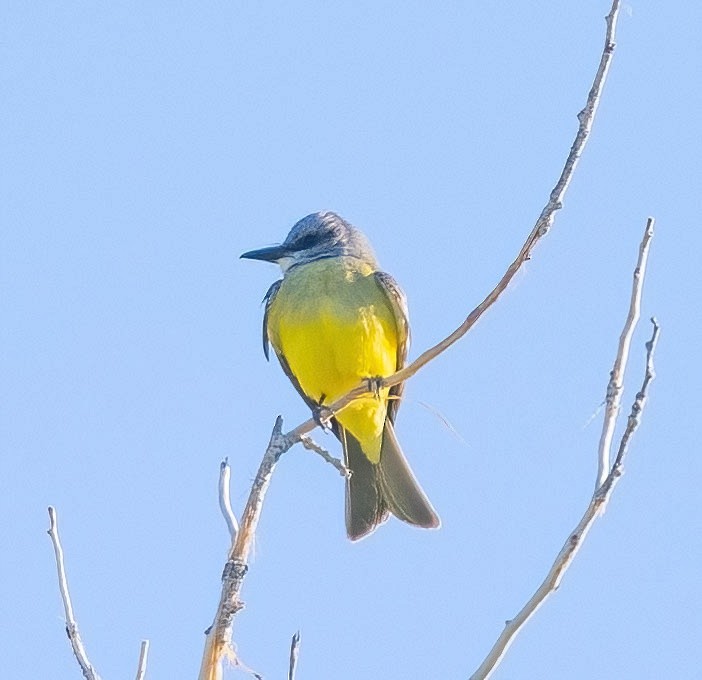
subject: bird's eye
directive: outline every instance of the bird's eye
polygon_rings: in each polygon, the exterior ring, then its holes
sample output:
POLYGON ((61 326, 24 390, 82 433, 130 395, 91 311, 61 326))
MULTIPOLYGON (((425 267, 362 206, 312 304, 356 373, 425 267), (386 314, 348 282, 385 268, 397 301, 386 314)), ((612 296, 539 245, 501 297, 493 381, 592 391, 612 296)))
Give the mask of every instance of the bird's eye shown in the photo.
POLYGON ((297 240, 291 244, 291 249, 297 251, 307 250, 317 244, 318 240, 317 236, 313 234, 306 234, 306 235, 297 240))

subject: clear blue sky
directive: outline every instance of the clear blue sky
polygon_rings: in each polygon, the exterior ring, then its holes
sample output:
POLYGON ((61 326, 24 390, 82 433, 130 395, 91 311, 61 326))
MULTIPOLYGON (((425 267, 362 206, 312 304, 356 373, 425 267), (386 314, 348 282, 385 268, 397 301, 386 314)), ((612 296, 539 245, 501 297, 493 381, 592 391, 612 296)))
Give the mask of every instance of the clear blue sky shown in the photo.
MULTIPOLYGON (((233 500, 240 509, 278 413, 291 428, 309 414, 277 365, 263 360, 260 299, 279 273, 271 266, 237 259, 242 251, 280 241, 298 218, 320 209, 334 209, 369 234, 384 268, 402 283, 410 301, 414 356, 454 328, 496 282, 530 230, 562 166, 600 54, 609 2, 419 3, 273 3, 7 2, 0 11, 1 280, 2 348, 0 603, 5 677, 80 678, 65 638, 45 506, 57 506, 77 615, 91 659, 106 679, 133 677, 140 638, 151 639, 150 680, 196 677, 205 630, 215 610, 227 538, 215 496, 219 461, 227 455, 233 466, 233 500)), ((502 627, 537 586, 592 492, 601 403, 626 308, 636 251, 647 215, 658 218, 644 300, 644 315, 657 314, 663 327, 650 403, 616 495, 557 592, 517 640, 494 678, 690 678, 698 675, 702 608, 699 398, 701 203, 699 2, 666 3, 630 1, 622 12, 615 60, 592 138, 552 232, 502 300, 462 342, 411 380, 398 421, 398 436, 444 522, 440 532, 418 532, 394 520, 357 545, 344 538, 342 480, 314 455, 296 448, 281 461, 268 496, 234 637, 242 660, 270 679, 284 676, 291 633, 302 630, 299 677, 306 680, 466 678, 480 662, 502 627)), ((640 382, 648 326, 636 333, 624 402, 627 409, 640 382)), ((318 440, 338 452, 334 438, 318 433, 318 440)))

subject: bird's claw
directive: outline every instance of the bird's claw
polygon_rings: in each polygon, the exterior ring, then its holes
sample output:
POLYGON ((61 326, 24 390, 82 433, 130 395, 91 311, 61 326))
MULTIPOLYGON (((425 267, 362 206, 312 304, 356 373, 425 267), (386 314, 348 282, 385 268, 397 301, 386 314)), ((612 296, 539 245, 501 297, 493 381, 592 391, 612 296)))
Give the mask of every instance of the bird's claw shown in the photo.
POLYGON ((374 394, 374 395, 378 400, 380 397, 380 390, 381 392, 383 378, 380 376, 376 376, 367 378, 368 391, 374 394))
POLYGON ((312 417, 319 427, 324 431, 328 431, 331 429, 329 423, 330 419, 333 417, 333 413, 326 407, 320 404, 312 408, 312 417))

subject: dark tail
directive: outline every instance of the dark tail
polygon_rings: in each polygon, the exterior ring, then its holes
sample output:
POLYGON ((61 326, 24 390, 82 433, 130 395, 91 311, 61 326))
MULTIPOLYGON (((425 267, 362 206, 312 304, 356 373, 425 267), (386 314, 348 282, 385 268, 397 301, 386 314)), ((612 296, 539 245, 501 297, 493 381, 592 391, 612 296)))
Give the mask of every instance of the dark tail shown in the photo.
POLYGON ((346 485, 346 525, 348 537, 352 540, 357 540, 370 533, 388 518, 389 513, 410 524, 426 528, 440 527, 440 520, 427 497, 419 485, 398 443, 390 419, 386 420, 379 464, 373 464, 364 454, 358 441, 349 433, 339 428, 347 466, 354 472, 346 485))

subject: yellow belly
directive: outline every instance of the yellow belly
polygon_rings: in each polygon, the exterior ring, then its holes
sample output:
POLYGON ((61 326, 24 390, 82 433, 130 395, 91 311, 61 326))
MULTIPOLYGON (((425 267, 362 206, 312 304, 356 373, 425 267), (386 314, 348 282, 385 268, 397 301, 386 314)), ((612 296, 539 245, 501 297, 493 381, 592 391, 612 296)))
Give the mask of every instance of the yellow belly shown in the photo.
MULTIPOLYGON (((368 268, 359 269, 358 261, 340 258, 328 258, 295 268, 287 274, 269 310, 268 335, 276 353, 283 356, 305 394, 316 403, 330 404, 354 388, 365 378, 391 375, 397 368, 397 325, 391 304, 368 268)), ((387 408, 387 390, 382 390, 379 399, 371 396, 356 401, 338 414, 337 421, 360 442, 366 457, 378 463, 387 408)))

